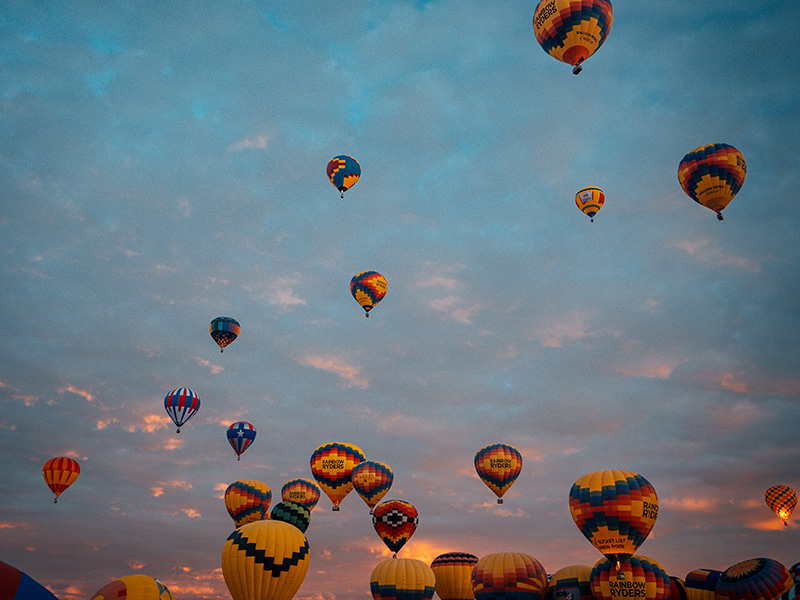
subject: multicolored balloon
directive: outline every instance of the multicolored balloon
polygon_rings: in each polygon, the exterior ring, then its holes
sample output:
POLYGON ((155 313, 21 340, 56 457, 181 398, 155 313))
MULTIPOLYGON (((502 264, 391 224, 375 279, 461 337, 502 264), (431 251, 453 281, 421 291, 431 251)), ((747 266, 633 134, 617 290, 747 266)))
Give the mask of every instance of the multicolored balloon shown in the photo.
POLYGON ((312 481, 304 478, 296 478, 288 481, 284 484, 281 490, 281 499, 284 501, 296 502, 305 506, 311 512, 317 504, 320 498, 321 492, 320 488, 312 481))
POLYGON ((591 589, 590 578, 592 568, 586 565, 571 565, 563 568, 557 571, 552 577, 549 582, 548 589, 548 599, 594 600, 591 589))
POLYGON ((131 600, 175 600, 173 595, 166 585, 154 578, 143 575, 132 575, 119 578, 105 585, 91 596, 91 600, 116 600, 120 599, 131 600))
POLYGON ((795 600, 800 598, 800 582, 793 585, 788 591, 780 595, 780 600, 795 600))
POLYGON ((679 164, 678 171, 678 179, 682 188, 691 199, 715 212, 719 221, 723 220, 722 211, 739 191, 745 179, 747 168, 744 157, 735 147, 722 143, 717 143, 698 147, 686 154, 679 164))
POLYGON ((355 490, 364 501, 370 509, 368 513, 373 514, 373 510, 377 503, 383 498, 390 488, 393 482, 393 473, 391 468, 384 463, 377 461, 363 461, 355 466, 351 474, 351 479, 355 490))
POLYGON ((723 571, 706 569, 697 569, 689 572, 685 577, 684 582, 688 600, 715 600, 715 590, 717 582, 723 571))
POLYGON ((354 185, 359 180, 361 173, 361 169, 360 165, 354 158, 344 155, 334 157, 327 163, 327 174, 330 181, 340 192, 343 199, 344 192, 354 185))
POLYGON ((0 597, 4 600, 58 600, 58 598, 45 587, 24 573, 9 564, 0 561, 0 597))
POLYGON ((797 495, 793 489, 784 485, 777 485, 769 488, 765 494, 765 502, 776 515, 783 520, 785 526, 788 525, 787 521, 797 504, 797 495))
POLYGON ((68 457, 56 457, 48 460, 43 466, 42 470, 44 479, 47 485, 55 495, 54 504, 58 501, 59 496, 77 479, 80 473, 80 464, 75 460, 68 457))
POLYGON ((220 316, 212 320, 209 327, 210 335, 220 348, 223 353, 223 349, 237 338, 241 329, 240 324, 233 318, 224 316, 220 316))
POLYGON ((590 222, 593 222, 593 217, 600 211, 604 204, 605 196, 603 191, 596 187, 584 187, 576 193, 575 200, 577 207, 585 214, 590 217, 590 222))
POLYGON ((715 588, 716 600, 774 600, 793 587, 794 581, 787 568, 781 563, 775 560, 767 558, 756 558, 737 563, 724 571, 720 576, 715 588))
POLYGON ((789 567, 789 572, 793 577, 796 582, 800 582, 800 561, 789 567))
POLYGON ((311 511, 305 506, 297 502, 287 501, 283 501, 276 504, 271 511, 271 519, 286 522, 298 528, 301 532, 305 533, 310 523, 311 511))
POLYGON ((474 594, 472 588, 472 570, 479 560, 477 556, 468 553, 458 552, 449 552, 437 556, 430 565, 435 577, 435 585, 436 593, 441 600, 474 600, 474 594))
POLYGON ((164 402, 165 410, 177 427, 177 433, 180 433, 180 427, 184 425, 189 419, 197 413, 200 407, 201 403, 198 395, 189 388, 176 388, 166 395, 164 402))
POLYGON ((472 583, 475 600, 493 600, 497 598, 517 598, 527 600, 545 600, 548 585, 546 571, 540 562, 528 554, 513 552, 501 552, 483 556, 476 564, 472 573, 472 583))
POLYGON ((350 284, 350 290, 353 297, 366 312, 365 316, 369 318, 369 311, 382 300, 386 293, 388 284, 386 280, 381 274, 374 271, 362 271, 352 277, 350 284))
POLYGON ((309 545, 303 533, 296 527, 280 520, 262 520, 246 524, 232 532, 223 547, 221 561, 224 580, 233 600, 290 600, 301 587, 309 566, 309 545))
POLYGON ((504 495, 519 476, 522 468, 522 456, 516 448, 505 444, 492 444, 481 448, 474 457, 474 465, 479 477, 497 496, 497 503, 502 505, 504 495))
POLYGON ((434 575, 430 567, 423 562, 416 559, 395 558, 382 561, 373 569, 370 578, 370 588, 373 600, 429 600, 433 597, 436 583, 434 575))
POLYGON ((237 528, 247 523, 268 518, 267 511, 271 503, 272 495, 270 488, 265 483, 255 480, 238 480, 229 485, 224 494, 224 503, 237 528))
POLYGON ((607 559, 601 559, 596 563, 591 572, 590 579, 592 593, 597 600, 617 600, 622 597, 635 598, 641 598, 645 600, 670 600, 671 583, 669 576, 659 563, 645 556, 632 556, 619 567, 615 567, 614 562, 607 559))
POLYGON ((365 460, 364 453, 356 446, 348 443, 332 442, 320 446, 311 454, 310 465, 312 474, 320 487, 330 499, 333 505, 332 510, 337 511, 342 500, 354 489, 351 476, 354 467, 365 460))
POLYGON ((612 3, 608 0, 541 0, 534 11, 533 27, 537 41, 548 54, 560 61, 574 66, 573 73, 577 75, 582 69, 582 63, 597 51, 607 38, 613 23, 612 3))
POLYGON ((670 592, 668 596, 669 600, 688 600, 685 584, 683 580, 677 577, 670 576, 670 592))
POLYGON ((384 543, 395 556, 415 532, 418 525, 418 511, 411 503, 401 500, 390 500, 375 506, 372 519, 375 530, 384 543))
POLYGON ((226 433, 228 441, 234 450, 237 456, 237 460, 240 460, 240 456, 252 445, 257 433, 253 425, 247 422, 241 421, 231 424, 226 433))

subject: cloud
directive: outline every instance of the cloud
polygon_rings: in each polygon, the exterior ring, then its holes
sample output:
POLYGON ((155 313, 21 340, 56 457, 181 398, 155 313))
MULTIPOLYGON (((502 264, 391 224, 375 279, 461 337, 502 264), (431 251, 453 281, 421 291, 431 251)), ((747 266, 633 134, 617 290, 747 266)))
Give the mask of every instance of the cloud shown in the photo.
POLYGON ((195 361, 202 366, 207 367, 212 374, 216 375, 223 372, 225 370, 223 366, 213 364, 208 360, 198 356, 196 356, 195 361))
POLYGON ((471 323, 474 316, 482 309, 482 305, 478 303, 474 303, 468 306, 466 301, 459 297, 454 295, 450 295, 443 298, 436 298, 429 301, 429 306, 434 310, 441 313, 445 313, 448 317, 456 321, 467 324, 471 323))
POLYGON ((685 239, 675 242, 673 246, 683 250, 686 254, 695 258, 700 262, 704 264, 723 265, 733 266, 751 273, 756 273, 760 271, 760 263, 744 257, 726 253, 713 245, 710 239, 701 237, 693 240, 685 239))
POLYGON ((343 359, 339 357, 322 355, 307 355, 296 359, 299 364, 313 367, 337 375, 346 387, 354 387, 367 388, 370 380, 360 375, 361 371, 359 367, 349 364, 343 359))
POLYGON ((265 150, 268 146, 269 140, 268 136, 263 134, 252 137, 247 137, 232 143, 227 148, 227 152, 238 152, 246 150, 265 150))

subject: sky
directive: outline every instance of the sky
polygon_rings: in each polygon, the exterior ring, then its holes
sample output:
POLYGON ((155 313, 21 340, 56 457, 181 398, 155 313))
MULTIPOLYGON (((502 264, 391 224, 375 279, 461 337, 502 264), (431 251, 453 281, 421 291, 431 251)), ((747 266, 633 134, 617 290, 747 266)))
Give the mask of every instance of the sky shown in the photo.
MULTIPOLYGON (((220 568, 221 548, 234 527, 221 496, 239 478, 264 481, 276 499, 288 478, 312 477, 308 460, 319 444, 349 442, 393 469, 395 482, 385 498, 409 501, 419 510, 419 527, 399 555, 427 562, 443 552, 524 552, 537 558, 549 572, 602 558, 571 520, 567 495, 577 478, 600 469, 626 469, 644 476, 657 491, 660 508, 655 527, 639 550, 679 578, 696 568, 720 569, 753 557, 771 557, 788 566, 800 561, 800 524, 783 525, 764 503, 765 489, 782 483, 800 491, 800 318, 800 253, 796 133, 800 128, 798 18, 791 1, 616 0, 610 37, 577 75, 538 47, 531 23, 535 2, 456 0, 162 2, 10 1, 0 13, 0 309, 7 326, 0 333, 0 558, 47 586, 62 600, 83 600, 114 578, 136 573, 158 578, 181 600, 229 599, 220 568), (692 148, 718 142, 734 145, 748 161, 747 179, 722 220, 684 194, 677 180, 678 163, 692 148), (500 505, 474 472, 474 454, 493 442, 511 444, 523 455, 523 471, 500 505), (387 278, 389 291, 368 319, 349 293, 350 277, 366 269, 387 278), (75 457, 82 473, 56 505, 42 478, 41 466, 54 455, 75 457), (175 387, 190 387, 203 404, 177 435, 162 400, 175 387), (362 177, 342 198, 326 177, 326 162, 343 153, 360 161, 362 177), (208 323, 222 314, 239 320, 242 334, 223 354, 209 336, 208 323), (253 423, 258 437, 238 463, 224 432, 237 419, 253 423), (600 186, 607 200, 593 223, 574 206, 577 189, 600 186)), ((375 533, 366 504, 352 492, 336 514, 323 496, 306 531, 312 555, 299 600, 368 599, 371 569, 392 555, 375 533)))

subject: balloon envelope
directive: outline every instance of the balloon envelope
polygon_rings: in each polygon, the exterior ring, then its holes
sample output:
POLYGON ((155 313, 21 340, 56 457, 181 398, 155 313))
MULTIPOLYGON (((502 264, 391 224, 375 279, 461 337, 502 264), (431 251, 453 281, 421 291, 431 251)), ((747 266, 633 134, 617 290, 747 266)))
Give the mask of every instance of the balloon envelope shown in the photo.
POLYGON ((271 519, 286 522, 298 528, 304 534, 310 523, 310 517, 311 511, 304 505, 296 502, 288 501, 283 501, 276 504, 271 511, 271 519))
POLYGON ((595 600, 591 590, 590 579, 592 568, 586 565, 571 565, 563 568, 554 573, 549 582, 548 589, 548 600, 563 599, 569 598, 573 600, 595 600))
POLYGON ((388 548, 396 555, 414 533, 418 525, 418 511, 412 504, 402 500, 389 500, 376 506, 373 512, 373 523, 375 530, 388 548))
POLYGON ((614 562, 602 558, 593 567, 590 578, 592 592, 597 600, 617 600, 624 597, 631 598, 640 598, 644 600, 670 600, 671 583, 668 575, 664 569, 658 562, 644 556, 632 556, 617 569, 614 562), (624 579, 616 577, 620 572, 624 575, 624 579))
POLYGON ((237 459, 252 445, 257 433, 253 425, 247 422, 240 421, 231 424, 226 433, 228 441, 237 455, 237 459))
POLYGON ((333 505, 332 510, 338 511, 341 502, 353 488, 351 476, 354 467, 365 460, 364 453, 356 446, 348 443, 332 442, 320 446, 311 454, 310 465, 312 474, 320 487, 330 499, 333 505))
POLYGON ((716 600, 774 600, 784 593, 791 589, 794 583, 793 579, 787 568, 781 563, 775 560, 767 558, 756 558, 740 562, 723 571, 718 580, 715 588, 716 600))
POLYGON ((56 596, 43 586, 24 573, 9 564, 0 561, 0 597, 4 600, 58 600, 56 596))
POLYGON ((605 196, 602 190, 596 187, 587 187, 580 190, 576 193, 575 201, 578 208, 585 214, 590 217, 591 222, 593 222, 593 218, 600 210, 604 204, 605 196))
POLYGON ((429 600, 434 596, 435 580, 433 572, 424 562, 414 559, 397 558, 381 561, 373 570, 370 577, 370 588, 373 600, 429 600))
POLYGON ((615 562, 624 561, 634 554, 653 528, 658 514, 658 500, 654 487, 643 477, 633 472, 621 470, 603 470, 586 474, 575 482, 570 490, 569 505, 572 518, 584 536, 608 559, 615 562))
POLYGON ((370 514, 372 514, 374 508, 379 501, 383 498, 390 488, 393 482, 393 473, 390 467, 384 463, 377 461, 363 461, 355 466, 351 474, 351 479, 355 490, 364 501, 370 509, 370 514))
POLYGON ((558 60, 573 66, 573 73, 578 74, 584 61, 597 51, 607 38, 613 22, 613 12, 610 0, 541 0, 534 11, 533 28, 537 41, 545 52, 558 60))
POLYGON ((430 565, 435 577, 436 594, 443 600, 474 600, 474 595, 472 588, 472 572, 475 565, 479 561, 478 557, 468 553, 458 552, 449 552, 437 556, 430 565))
POLYGON ((475 468, 480 478, 497 496, 497 503, 503 503, 502 497, 519 476, 522 466, 522 456, 516 448, 505 444, 492 444, 481 448, 474 457, 475 468))
POLYGON ((350 284, 351 293, 354 298, 365 311, 368 318, 369 311, 382 300, 387 291, 388 285, 386 279, 379 273, 375 271, 362 271, 352 277, 350 284))
POLYGON ((769 488, 765 494, 765 502, 776 515, 783 520, 785 526, 787 521, 797 504, 797 497, 795 491, 790 487, 783 485, 777 485, 769 488))
POLYGON ((224 502, 227 509, 236 526, 239 527, 247 523, 264 519, 272 499, 271 489, 264 483, 256 480, 238 480, 229 485, 224 494, 224 502))
POLYGON ((679 164, 678 177, 681 186, 687 195, 696 202, 717 213, 718 219, 722 220, 722 211, 739 191, 745 179, 747 167, 743 155, 735 147, 722 143, 717 143, 698 147, 686 154, 679 164))
POLYGON ((177 427, 177 432, 180 433, 180 427, 184 425, 189 419, 197 413, 200 407, 201 403, 198 395, 188 388, 176 388, 166 395, 164 402, 165 410, 173 421, 177 427))
POLYGON ((341 197, 343 197, 344 193, 356 183, 360 177, 361 173, 361 169, 360 165, 354 158, 345 155, 341 155, 335 157, 328 162, 326 171, 329 179, 334 186, 341 192, 341 197))
POLYGON ((299 503, 307 507, 311 512, 318 503, 321 494, 321 490, 313 481, 302 478, 288 480, 281 489, 281 499, 284 501, 290 501, 299 503))
POLYGON ((473 592, 476 600, 493 600, 497 598, 513 598, 519 600, 543 600, 546 596, 548 582, 546 571, 539 561, 530 555, 514 552, 500 552, 484 556, 476 563, 472 575, 473 592))
POLYGON ((132 575, 119 578, 109 583, 96 592, 90 599, 95 600, 116 600, 120 599, 131 600, 175 600, 173 595, 167 587, 157 579, 143 575, 132 575))
POLYGON ((209 328, 210 334, 212 338, 218 345, 222 352, 224 348, 235 340, 239 335, 241 328, 239 323, 234 318, 222 316, 216 318, 210 323, 209 328))
POLYGON ((687 573, 684 579, 685 588, 688 600, 715 600, 715 592, 716 584, 722 572, 718 570, 704 569, 696 569, 687 573))
POLYGON ((263 520, 246 524, 232 532, 223 547, 221 560, 224 580, 233 600, 290 600, 300 588, 308 570, 309 562, 309 545, 303 533, 296 527, 285 522, 276 520, 263 520))
POLYGON ((71 458, 67 457, 56 457, 48 460, 43 466, 43 476, 46 483, 55 496, 54 503, 58 498, 78 477, 80 473, 80 467, 78 462, 71 458))

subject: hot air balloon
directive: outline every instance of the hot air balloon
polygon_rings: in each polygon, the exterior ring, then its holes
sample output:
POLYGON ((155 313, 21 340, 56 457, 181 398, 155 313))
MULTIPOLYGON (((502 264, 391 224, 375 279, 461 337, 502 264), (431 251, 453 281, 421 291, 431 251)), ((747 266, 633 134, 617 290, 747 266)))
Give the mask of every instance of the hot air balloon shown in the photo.
POLYGON ((341 502, 353 488, 351 477, 353 468, 365 459, 364 453, 357 447, 349 443, 331 442, 320 446, 311 454, 310 464, 312 473, 319 486, 329 498, 333 504, 332 511, 338 511, 341 502))
POLYGON ((704 569, 697 569, 689 572, 685 577, 684 582, 688 600, 715 600, 715 592, 716 584, 722 572, 718 570, 704 569))
POLYGON ((381 274, 374 271, 363 271, 352 277, 350 284, 350 291, 353 296, 366 312, 365 316, 369 318, 369 311, 382 300, 387 291, 387 281, 381 274))
POLYGON ((343 199, 344 192, 354 185, 359 180, 361 173, 361 168, 358 162, 351 157, 344 155, 334 157, 327 163, 327 174, 330 181, 340 192, 343 199))
POLYGON ((684 581, 678 577, 670 576, 670 592, 668 596, 669 600, 688 600, 684 581))
POLYGON ((633 555, 652 530, 658 514, 658 501, 655 489, 644 477, 633 472, 621 470, 603 470, 587 474, 577 480, 570 489, 569 504, 572 517, 581 532, 606 558, 615 563, 619 572, 621 561, 625 561, 633 555))
POLYGON ((56 596, 43 586, 24 573, 9 564, 0 561, 0 597, 4 600, 58 600, 56 596))
POLYGON ((390 500, 377 505, 374 510, 372 519, 374 527, 377 533, 389 549, 395 556, 415 532, 418 525, 418 511, 411 503, 401 500, 390 500))
POLYGON ((270 488, 263 482, 255 480, 238 480, 229 485, 224 494, 224 503, 237 528, 250 522, 268 518, 267 511, 271 502, 272 496, 270 488))
POLYGON ((224 580, 233 600, 290 600, 301 587, 309 566, 309 546, 304 534, 296 527, 280 520, 262 520, 246 524, 232 532, 223 547, 221 561, 224 580))
POLYGON ((91 600, 116 600, 120 599, 131 600, 175 600, 173 595, 165 585, 155 578, 143 575, 132 575, 119 578, 105 585, 92 596, 91 600))
POLYGON ((788 591, 783 593, 780 597, 780 600, 795 600, 800 598, 800 583, 795 583, 788 591))
POLYGON ((588 187, 580 189, 576 194, 575 199, 577 207, 585 214, 590 217, 590 222, 593 222, 593 218, 600 210, 604 203, 605 196, 602 190, 596 187, 588 187))
POLYGON ((284 501, 290 501, 299 503, 306 506, 311 512, 317 504, 321 494, 321 490, 313 481, 302 478, 288 480, 281 489, 281 499, 284 501))
POLYGON ((793 578, 786 567, 781 563, 775 560, 767 558, 756 558, 737 563, 724 571, 720 576, 715 588, 716 600, 773 600, 792 588, 794 584, 793 578))
POLYGON ((523 553, 513 552, 502 552, 485 555, 475 565, 472 575, 472 583, 475 600, 493 600, 497 598, 515 598, 521 600, 545 600, 548 582, 546 571, 540 562, 532 556, 523 553))
POLYGON ((565 599, 569 598, 573 600, 595 600, 591 592, 590 577, 592 568, 586 565, 571 565, 563 568, 557 571, 552 577, 549 582, 547 596, 548 600, 565 599))
POLYGON ((271 518, 274 520, 284 521, 298 528, 301 532, 305 533, 310 523, 310 517, 311 511, 305 506, 297 502, 287 501, 283 501, 276 504, 271 511, 271 518))
POLYGON ((686 154, 679 164, 678 179, 685 193, 696 202, 715 212, 719 221, 723 220, 722 211, 739 191, 745 179, 747 167, 743 156, 735 147, 722 143, 717 143, 698 147, 686 154))
POLYGON ((369 507, 369 513, 373 515, 373 510, 376 505, 385 495, 391 487, 393 480, 393 473, 390 467, 382 462, 374 461, 363 461, 355 466, 351 474, 351 479, 354 489, 369 507))
POLYGON ((253 425, 247 422, 240 421, 232 423, 226 433, 228 441, 237 455, 237 460, 240 460, 240 456, 248 449, 253 442, 257 433, 253 425))
POLYGON ((612 6, 610 0, 541 0, 534 11, 533 24, 536 39, 546 53, 558 60, 573 66, 573 73, 577 75, 582 69, 582 63, 597 51, 607 38, 613 22, 612 6))
POLYGON ((800 582, 800 562, 798 562, 791 566, 789 569, 790 575, 791 573, 793 577, 796 582, 800 582))
POLYGON ((478 557, 468 553, 458 552, 449 552, 437 556, 430 565, 435 577, 435 591, 441 600, 474 600, 474 594, 472 588, 472 572, 475 565, 478 561, 478 557))
POLYGON ((370 577, 370 589, 374 600, 429 600, 434 597, 435 577, 430 567, 420 560, 414 559, 395 559, 382 560, 373 570, 370 577))
POLYGON ((519 476, 522 466, 522 457, 518 450, 511 446, 503 444, 493 444, 484 447, 477 452, 474 459, 475 468, 479 477, 497 496, 497 504, 503 504, 502 497, 519 476))
POLYGON ((80 473, 80 465, 74 459, 66 457, 56 457, 48 460, 43 466, 43 477, 50 490, 55 494, 54 503, 57 502, 58 498, 78 477, 80 473))
POLYGON ((184 425, 188 420, 198 412, 201 403, 198 395, 188 388, 177 388, 168 393, 164 400, 164 404, 166 411, 177 427, 177 433, 180 433, 180 427, 184 425))
POLYGON ((769 508, 774 511, 777 516, 783 520, 785 526, 788 525, 787 521, 797 504, 797 497, 795 491, 790 487, 783 485, 777 485, 769 488, 765 494, 765 501, 769 508))
POLYGON ((212 320, 209 327, 210 334, 213 339, 219 346, 221 351, 238 337, 241 329, 240 324, 233 318, 224 316, 220 316, 212 320))
POLYGON ((652 559, 642 556, 633 556, 621 564, 621 568, 615 568, 615 562, 607 559, 600 559, 593 568, 590 577, 592 593, 597 600, 616 600, 623 597, 632 598, 640 598, 644 600, 670 600, 671 581, 668 575, 660 564, 652 559), (625 577, 618 577, 621 572, 625 577))

